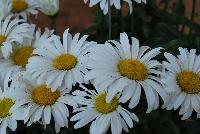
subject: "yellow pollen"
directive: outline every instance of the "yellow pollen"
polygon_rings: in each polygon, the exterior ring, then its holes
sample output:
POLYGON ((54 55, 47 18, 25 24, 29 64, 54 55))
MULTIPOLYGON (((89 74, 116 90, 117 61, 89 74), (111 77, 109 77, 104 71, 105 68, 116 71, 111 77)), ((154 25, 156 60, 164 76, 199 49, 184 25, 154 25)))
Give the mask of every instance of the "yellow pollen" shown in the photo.
POLYGON ((1 47, 6 40, 6 37, 4 35, 0 35, 0 45, 1 47))
POLYGON ((53 60, 53 64, 54 68, 58 69, 59 70, 70 70, 74 68, 76 66, 77 62, 78 62, 76 57, 70 54, 63 54, 57 57, 53 60))
POLYGON ((12 61, 13 59, 14 64, 25 67, 26 65, 27 63, 28 65, 28 60, 32 55, 32 53, 34 49, 31 47, 23 47, 15 51, 14 52, 12 56, 12 61))
POLYGON ((9 112, 11 108, 15 103, 12 99, 8 98, 2 98, 4 99, 0 100, 0 119, 6 118, 6 117, 11 115, 11 113, 9 113, 9 112))
POLYGON ((26 10, 27 9, 29 5, 28 4, 25 0, 13 0, 12 3, 12 12, 15 13, 19 13, 26 10))
POLYGON ((143 64, 137 60, 129 59, 125 60, 122 60, 118 65, 118 70, 121 75, 128 78, 132 80, 142 81, 146 79, 148 76, 148 71, 144 64, 143 64))
POLYGON ((200 77, 197 73, 190 71, 183 71, 179 73, 178 73, 176 77, 176 80, 179 86, 183 92, 190 94, 195 94, 200 92, 200 77))
POLYGON ((36 87, 32 93, 32 97, 33 101, 34 102, 39 105, 42 106, 46 106, 55 104, 55 103, 60 96, 60 92, 58 91, 52 92, 50 88, 46 88, 48 87, 45 85, 41 85, 37 87, 36 87))
POLYGON ((118 108, 119 102, 118 98, 116 97, 113 98, 110 103, 106 103, 106 95, 108 94, 103 93, 105 94, 102 94, 96 97, 95 102, 95 107, 98 112, 103 114, 107 114, 112 112, 116 110, 118 108))

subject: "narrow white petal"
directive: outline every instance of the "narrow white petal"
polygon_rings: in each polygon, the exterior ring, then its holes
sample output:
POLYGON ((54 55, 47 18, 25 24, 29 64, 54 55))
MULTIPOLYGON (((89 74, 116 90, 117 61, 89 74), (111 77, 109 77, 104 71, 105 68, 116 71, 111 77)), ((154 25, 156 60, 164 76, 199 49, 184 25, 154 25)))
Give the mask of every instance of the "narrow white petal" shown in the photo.
POLYGON ((51 107, 49 106, 47 106, 45 107, 43 113, 44 111, 44 118, 45 124, 50 124, 51 116, 51 107))
POLYGON ((129 103, 128 107, 132 109, 133 108, 137 106, 139 102, 141 95, 141 87, 139 83, 138 82, 137 87, 134 94, 133 95, 129 103))

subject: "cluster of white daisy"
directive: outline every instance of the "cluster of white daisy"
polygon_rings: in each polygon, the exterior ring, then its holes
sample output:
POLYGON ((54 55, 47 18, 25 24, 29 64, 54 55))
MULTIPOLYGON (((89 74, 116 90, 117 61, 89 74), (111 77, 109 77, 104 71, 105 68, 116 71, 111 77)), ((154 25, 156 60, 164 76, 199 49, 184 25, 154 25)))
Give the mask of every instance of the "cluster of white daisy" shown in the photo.
MULTIPOLYGON (((7 128, 15 131, 17 127, 17 121, 22 120, 25 125, 29 126, 39 121, 45 127, 54 121, 57 134, 62 127, 68 127, 68 121, 76 122, 73 129, 77 129, 91 123, 89 132, 92 134, 103 134, 107 132, 110 127, 112 134, 120 134, 123 130, 127 132, 133 127, 133 123, 139 121, 138 117, 131 111, 140 104, 143 91, 148 104, 146 113, 149 113, 159 107, 159 101, 161 96, 163 103, 162 107, 168 110, 180 108, 180 114, 183 120, 188 119, 195 110, 198 118, 200 116, 200 55, 197 55, 194 49, 190 50, 179 48, 180 54, 176 57, 169 53, 163 53, 167 61, 159 62, 155 57, 161 53, 162 47, 152 49, 147 46, 140 46, 138 39, 132 37, 130 41, 126 33, 120 33, 120 41, 110 40, 103 44, 99 44, 93 41, 87 41, 87 36, 82 36, 78 33, 72 36, 67 28, 63 34, 62 41, 60 36, 54 34, 54 31, 47 29, 43 32, 36 30, 35 25, 29 24, 26 20, 28 12, 35 14, 40 4, 34 4, 35 0, 0 0, 7 6, 3 6, 10 12, 4 14, 0 21, 0 119, 0 134, 6 134, 7 128), (92 84, 96 89, 87 89, 86 84, 92 84), (79 84, 78 88, 73 88, 77 84, 79 84), (74 109, 71 114, 69 109, 74 109)), ((110 2, 115 5, 119 4, 118 0, 110 2)), ((90 1, 93 5, 100 1, 90 1)))
POLYGON ((130 13, 132 13, 133 9, 132 7, 133 3, 132 1, 133 1, 137 3, 146 3, 146 0, 84 0, 85 3, 89 3, 89 6, 92 7, 95 5, 100 4, 100 7, 104 14, 107 14, 109 9, 107 8, 109 8, 109 4, 110 4, 111 7, 114 5, 115 8, 119 10, 120 8, 121 10, 121 1, 128 3, 130 9, 130 13), (107 3, 109 2, 111 3, 107 3))

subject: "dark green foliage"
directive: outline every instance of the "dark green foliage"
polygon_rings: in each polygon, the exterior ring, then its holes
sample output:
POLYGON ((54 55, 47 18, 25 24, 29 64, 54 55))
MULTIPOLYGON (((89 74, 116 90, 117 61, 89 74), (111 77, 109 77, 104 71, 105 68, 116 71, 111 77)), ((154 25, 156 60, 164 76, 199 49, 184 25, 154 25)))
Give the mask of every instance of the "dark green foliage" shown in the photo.
MULTIPOLYGON (((132 14, 125 17, 121 17, 121 11, 114 9, 112 11, 112 39, 118 39, 121 32, 126 32, 130 37, 133 36, 140 40, 141 44, 146 45, 153 47, 162 46, 168 51, 173 53, 180 46, 185 47, 190 49, 193 48, 198 49, 197 52, 199 51, 200 31, 200 25, 194 22, 194 18, 198 15, 196 12, 190 14, 194 17, 193 19, 185 17, 185 5, 183 4, 183 0, 176 0, 176 3, 172 6, 172 10, 168 5, 171 0, 163 0, 159 5, 164 5, 164 9, 160 9, 159 6, 155 2, 155 0, 148 0, 148 4, 144 5, 145 4, 134 4, 133 10, 132 14), (166 12, 171 9, 171 12, 166 12)), ((104 43, 108 38, 108 25, 107 19, 108 21, 108 16, 104 16, 99 8, 97 12, 97 19, 93 26, 82 33, 89 34, 92 40, 96 40, 97 42, 104 43)))

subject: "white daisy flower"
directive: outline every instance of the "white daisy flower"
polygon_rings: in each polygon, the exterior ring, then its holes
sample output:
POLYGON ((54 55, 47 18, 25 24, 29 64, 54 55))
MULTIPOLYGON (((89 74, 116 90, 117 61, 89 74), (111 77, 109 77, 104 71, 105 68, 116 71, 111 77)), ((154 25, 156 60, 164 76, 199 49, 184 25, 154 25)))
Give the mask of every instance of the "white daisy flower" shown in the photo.
POLYGON ((63 38, 63 45, 61 42, 59 37, 57 36, 52 36, 50 40, 51 44, 44 46, 44 48, 40 48, 36 49, 33 53, 37 55, 30 58, 27 67, 27 71, 33 75, 31 76, 35 79, 44 80, 45 84, 47 85, 53 89, 56 89, 61 86, 67 87, 68 89, 72 89, 72 85, 74 85, 77 83, 83 83, 84 81, 83 76, 87 70, 84 64, 86 62, 84 56, 85 55, 87 51, 85 51, 88 47, 95 43, 93 42, 86 42, 86 40, 87 36, 83 36, 79 41, 79 35, 81 34, 77 34, 72 38, 71 34, 70 34, 67 29, 64 33, 63 38))
POLYGON ((13 18, 12 14, 11 16, 10 14, 9 16, 5 18, 5 20, 0 21, 0 46, 1 52, 5 58, 7 58, 9 57, 11 52, 12 52, 12 46, 14 42, 17 43, 21 43, 23 42, 23 38, 30 38, 30 33, 29 35, 30 29, 30 25, 27 23, 25 23, 25 20, 21 19, 13 18))
POLYGON ((8 17, 8 15, 10 12, 10 6, 7 0, 0 0, 0 21, 3 20, 7 15, 8 17))
POLYGON ((90 134, 102 134, 106 133, 109 127, 111 126, 111 130, 112 134, 118 134, 122 133, 122 130, 125 130, 127 132, 129 131, 128 128, 133 128, 133 121, 134 121, 138 122, 139 120, 137 116, 133 113, 130 112, 121 106, 121 102, 119 96, 115 96, 109 103, 106 103, 106 98, 107 92, 97 92, 94 90, 90 90, 85 87, 81 85, 84 91, 77 90, 72 93, 74 96, 74 100, 78 102, 79 107, 75 108, 73 112, 76 113, 70 120, 73 121, 77 121, 77 122, 74 127, 75 129, 80 128, 92 122, 92 123, 90 127, 90 134))
POLYGON ((39 7, 39 2, 38 4, 37 0, 9 0, 10 6, 11 4, 10 8, 10 12, 17 16, 23 17, 23 18, 27 20, 27 16, 30 14, 31 14, 35 15, 39 13, 38 12, 37 8, 39 7))
MULTIPOLYGON (((132 1, 134 1, 138 3, 140 3, 144 2, 146 5, 146 0, 110 0, 110 6, 113 6, 114 5, 117 10, 118 8, 118 11, 121 7, 121 1, 126 2, 129 4, 130 12, 131 14, 132 12, 132 1)), ((103 11, 104 14, 107 14, 108 12, 108 0, 85 0, 83 1, 86 3, 89 1, 89 6, 92 7, 95 5, 98 5, 96 4, 100 3, 100 7, 103 11)))
POLYGON ((21 95, 20 91, 15 90, 12 88, 7 88, 2 92, 1 88, 0 91, 0 134, 6 134, 7 130, 7 128, 12 129, 10 130, 15 131, 17 127, 17 120, 24 120, 25 114, 24 115, 24 110, 22 106, 25 103, 22 101, 18 99, 21 98, 22 93, 21 95))
POLYGON ((167 53, 164 54, 168 62, 163 61, 163 67, 165 70, 162 76, 162 81, 164 89, 170 94, 170 96, 169 100, 165 103, 164 107, 165 107, 169 110, 173 109, 177 110, 180 106, 180 110, 179 114, 184 116, 181 118, 184 120, 190 117, 193 111, 199 112, 200 106, 200 74, 199 76, 200 68, 200 56, 196 54, 196 50, 191 48, 190 53, 187 49, 179 48, 180 54, 177 58, 171 54, 167 53))
POLYGON ((29 74, 25 72, 18 75, 18 77, 15 82, 15 86, 19 87, 20 89, 25 91, 26 97, 24 97, 24 98, 26 102, 25 118, 24 122, 28 122, 27 126, 29 126, 33 123, 38 122, 38 121, 46 127, 46 125, 50 124, 51 118, 52 120, 51 115, 54 119, 55 123, 55 129, 57 133, 58 133, 61 127, 68 127, 68 123, 69 111, 67 106, 65 105, 69 105, 75 107, 77 106, 76 102, 72 99, 72 96, 68 94, 70 92, 65 87, 54 90, 54 92, 44 84, 40 83, 40 84, 33 80, 29 74))
POLYGON ((167 97, 167 95, 160 84, 160 80, 158 76, 161 72, 157 68, 162 65, 156 60, 151 60, 160 53, 161 48, 156 48, 149 51, 146 50, 151 49, 147 46, 143 46, 139 47, 139 42, 136 38, 132 37, 132 44, 130 45, 128 37, 126 33, 122 33, 120 36, 120 42, 114 41, 110 41, 117 47, 113 47, 110 43, 106 43, 103 45, 97 45, 95 49, 91 49, 90 60, 88 60, 88 67, 92 70, 85 75, 85 80, 91 80, 94 84, 94 85, 100 89, 108 89, 108 94, 105 101, 109 102, 117 93, 122 93, 122 98, 121 96, 120 101, 124 103, 130 100, 129 107, 134 108, 139 102, 141 94, 141 89, 144 89, 148 105, 147 113, 148 113, 155 109, 159 107, 159 99, 158 94, 165 100, 167 97))
POLYGON ((34 38, 24 38, 24 39, 21 45, 16 44, 12 44, 13 46, 13 51, 9 57, 7 58, 1 58, 0 61, 0 70, 2 70, 0 73, 1 81, 5 82, 4 83, 4 85, 8 85, 8 82, 12 80, 11 79, 15 77, 15 75, 21 71, 25 71, 26 69, 26 65, 28 64, 28 60, 32 55, 33 57, 33 53, 32 53, 34 49, 46 45, 46 42, 49 36, 52 35, 53 31, 46 29, 44 33, 42 35, 40 30, 37 30, 35 33, 35 26, 32 26, 32 30, 30 31, 30 35, 34 38))

